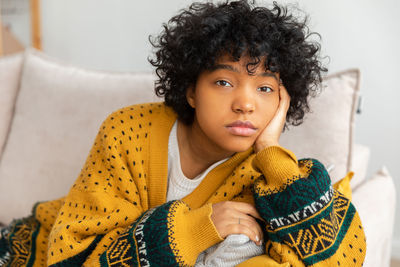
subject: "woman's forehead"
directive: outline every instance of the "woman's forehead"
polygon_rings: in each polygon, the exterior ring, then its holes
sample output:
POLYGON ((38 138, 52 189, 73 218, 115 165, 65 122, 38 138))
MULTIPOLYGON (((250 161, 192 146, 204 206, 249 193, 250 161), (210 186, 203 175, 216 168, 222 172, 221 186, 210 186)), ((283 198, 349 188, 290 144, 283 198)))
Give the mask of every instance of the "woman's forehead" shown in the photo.
POLYGON ((223 69, 235 72, 240 72, 244 70, 251 73, 248 74, 263 76, 273 76, 279 80, 280 76, 278 72, 273 72, 268 69, 265 64, 266 56, 259 59, 251 57, 247 55, 240 56, 239 60, 235 60, 233 56, 227 53, 225 53, 217 59, 211 69, 212 72, 218 69, 223 69))

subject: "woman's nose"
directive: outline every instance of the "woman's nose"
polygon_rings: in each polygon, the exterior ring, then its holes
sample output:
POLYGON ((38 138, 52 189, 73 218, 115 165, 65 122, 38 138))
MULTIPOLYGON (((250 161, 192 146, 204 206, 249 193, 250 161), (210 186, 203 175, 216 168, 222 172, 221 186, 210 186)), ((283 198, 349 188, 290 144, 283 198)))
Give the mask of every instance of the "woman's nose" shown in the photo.
POLYGON ((250 113, 254 112, 255 108, 254 97, 251 92, 248 92, 251 90, 244 89, 242 90, 238 90, 241 91, 237 93, 232 104, 232 110, 236 113, 250 113))

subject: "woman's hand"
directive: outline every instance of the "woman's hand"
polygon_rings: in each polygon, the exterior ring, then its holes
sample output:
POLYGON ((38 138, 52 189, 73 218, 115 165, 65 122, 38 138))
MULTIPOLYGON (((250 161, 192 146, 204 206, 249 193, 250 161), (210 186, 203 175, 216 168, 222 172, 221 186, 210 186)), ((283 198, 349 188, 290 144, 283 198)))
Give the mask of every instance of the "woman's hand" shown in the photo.
POLYGON ((263 238, 263 233, 259 224, 255 219, 256 218, 263 220, 255 208, 255 207, 250 204, 241 202, 227 201, 216 203, 212 205, 213 211, 211 218, 219 234, 222 238, 226 238, 228 235, 235 234, 243 234, 247 236, 258 245, 261 245, 263 238))
POLYGON ((278 108, 274 116, 267 126, 261 133, 256 140, 254 145, 254 149, 256 153, 262 150, 267 147, 272 146, 279 146, 279 139, 286 121, 286 115, 290 105, 290 97, 286 89, 282 83, 281 83, 279 87, 279 95, 280 99, 278 108))

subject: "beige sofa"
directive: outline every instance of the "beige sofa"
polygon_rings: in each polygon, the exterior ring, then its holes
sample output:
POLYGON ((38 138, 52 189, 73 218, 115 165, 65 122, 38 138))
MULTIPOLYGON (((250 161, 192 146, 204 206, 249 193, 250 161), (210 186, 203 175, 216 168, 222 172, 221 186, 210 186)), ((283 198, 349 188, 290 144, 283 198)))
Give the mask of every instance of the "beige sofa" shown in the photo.
MULTIPOLYGON (((110 112, 121 107, 137 103, 162 100, 154 96, 153 88, 155 77, 150 73, 116 73, 87 70, 59 62, 35 50, 30 49, 26 53, 0 58, 0 222, 9 223, 12 219, 28 215, 34 202, 58 198, 66 194, 78 175, 88 153, 101 122, 110 112)), ((392 178, 384 167, 367 180, 365 176, 370 153, 367 147, 353 143, 354 120, 359 92, 359 70, 349 70, 329 76, 324 79, 324 88, 320 96, 311 102, 312 113, 307 115, 304 124, 285 132, 282 137, 282 145, 294 151, 298 158, 307 157, 315 157, 327 166, 335 167, 329 172, 334 183, 350 171, 354 171, 355 175, 351 183, 353 190, 353 201, 360 214, 367 237, 367 254, 365 266, 389 266, 395 206, 395 193, 392 178)))

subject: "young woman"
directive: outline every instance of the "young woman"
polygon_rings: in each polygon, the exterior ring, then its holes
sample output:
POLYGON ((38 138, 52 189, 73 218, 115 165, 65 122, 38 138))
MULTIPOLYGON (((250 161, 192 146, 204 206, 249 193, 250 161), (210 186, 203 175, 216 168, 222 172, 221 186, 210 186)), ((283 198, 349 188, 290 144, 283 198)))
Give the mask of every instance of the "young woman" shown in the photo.
POLYGON ((65 198, 36 205, 33 216, 18 221, 0 231, 4 249, 0 253, 5 265, 96 266, 235 266, 273 266, 283 264, 294 266, 361 266, 365 255, 365 239, 359 216, 347 197, 333 188, 324 166, 315 159, 298 160, 293 153, 279 145, 279 137, 286 123, 300 124, 308 108, 307 97, 320 84, 322 68, 318 55, 319 45, 310 41, 305 23, 298 20, 276 4, 271 8, 255 7, 244 0, 217 4, 207 3, 195 3, 171 19, 160 36, 152 42, 156 49, 155 58, 150 60, 159 78, 156 87, 157 94, 164 96, 166 102, 128 106, 112 113, 102 124, 81 174, 65 198))

